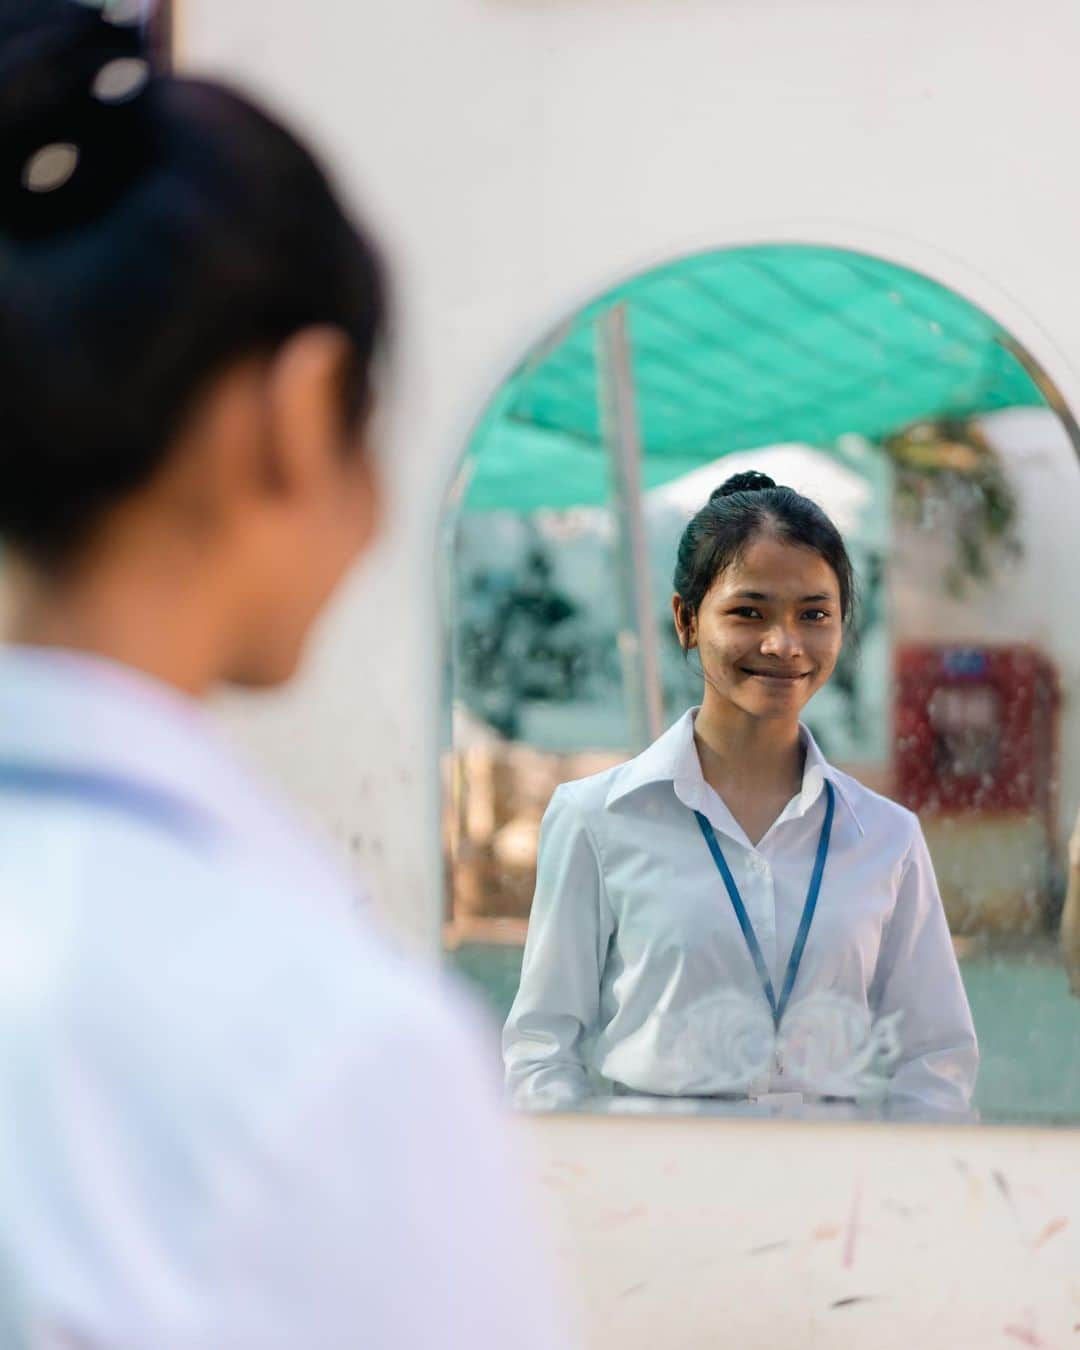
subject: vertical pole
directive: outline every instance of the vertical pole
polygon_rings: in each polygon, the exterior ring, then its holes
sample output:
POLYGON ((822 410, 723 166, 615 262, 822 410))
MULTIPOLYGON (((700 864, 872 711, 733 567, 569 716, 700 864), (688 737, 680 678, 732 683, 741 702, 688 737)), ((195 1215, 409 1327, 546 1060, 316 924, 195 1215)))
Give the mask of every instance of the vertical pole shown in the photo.
POLYGON ((642 506, 641 453, 626 307, 621 304, 612 307, 598 320, 596 332, 601 415, 609 461, 615 527, 620 626, 618 634, 619 653, 633 750, 641 750, 661 733, 663 716, 658 643, 651 596, 647 547, 642 506))

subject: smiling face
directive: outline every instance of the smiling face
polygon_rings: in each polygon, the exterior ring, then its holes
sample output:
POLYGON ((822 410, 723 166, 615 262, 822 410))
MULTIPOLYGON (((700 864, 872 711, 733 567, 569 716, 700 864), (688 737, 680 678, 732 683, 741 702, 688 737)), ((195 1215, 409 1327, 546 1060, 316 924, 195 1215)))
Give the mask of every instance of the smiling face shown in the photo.
POLYGON ((759 533, 737 559, 717 576, 695 615, 687 620, 679 596, 674 601, 677 628, 685 646, 698 647, 706 682, 706 702, 720 699, 752 717, 797 720, 801 708, 830 678, 841 650, 843 629, 838 578, 829 563, 812 549, 788 543, 770 533, 759 533))

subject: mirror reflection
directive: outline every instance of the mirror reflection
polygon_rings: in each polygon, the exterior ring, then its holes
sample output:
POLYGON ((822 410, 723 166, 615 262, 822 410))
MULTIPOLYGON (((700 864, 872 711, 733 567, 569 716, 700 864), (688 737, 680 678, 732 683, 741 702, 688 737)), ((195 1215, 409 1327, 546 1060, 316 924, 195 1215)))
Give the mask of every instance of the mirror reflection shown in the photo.
POLYGON ((1072 692, 1080 676, 1071 545, 1080 511, 1074 420, 1033 360, 991 318, 954 293, 906 269, 842 250, 764 245, 697 256, 637 278, 590 305, 531 354, 499 392, 471 443, 447 512, 448 699, 445 783, 448 950, 502 1023, 506 1091, 524 1109, 669 1110, 981 1120, 1080 1118, 1080 959, 1080 741, 1072 692))

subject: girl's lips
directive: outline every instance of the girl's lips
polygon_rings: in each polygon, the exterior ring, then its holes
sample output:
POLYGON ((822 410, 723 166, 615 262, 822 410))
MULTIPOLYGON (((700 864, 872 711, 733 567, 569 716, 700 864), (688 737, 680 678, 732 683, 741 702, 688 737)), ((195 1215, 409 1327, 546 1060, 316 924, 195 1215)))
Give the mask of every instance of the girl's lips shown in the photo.
POLYGON ((792 683, 807 677, 809 672, 782 672, 760 671, 742 667, 743 672, 751 676, 761 678, 792 683))

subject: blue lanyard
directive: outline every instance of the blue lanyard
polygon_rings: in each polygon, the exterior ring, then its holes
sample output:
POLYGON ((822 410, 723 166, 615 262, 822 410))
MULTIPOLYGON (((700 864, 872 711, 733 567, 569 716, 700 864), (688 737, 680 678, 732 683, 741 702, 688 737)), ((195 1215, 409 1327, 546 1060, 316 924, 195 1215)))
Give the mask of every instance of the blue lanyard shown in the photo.
POLYGON ((773 1016, 774 1025, 778 1030, 794 986, 819 897, 824 869, 828 854, 835 807, 835 794, 832 784, 826 779, 824 784, 827 798, 825 819, 821 830, 813 872, 799 927, 792 949, 779 1001, 777 1001, 769 972, 752 924, 733 876, 711 825, 702 812, 694 811, 696 819, 727 889, 734 910, 773 1016))

